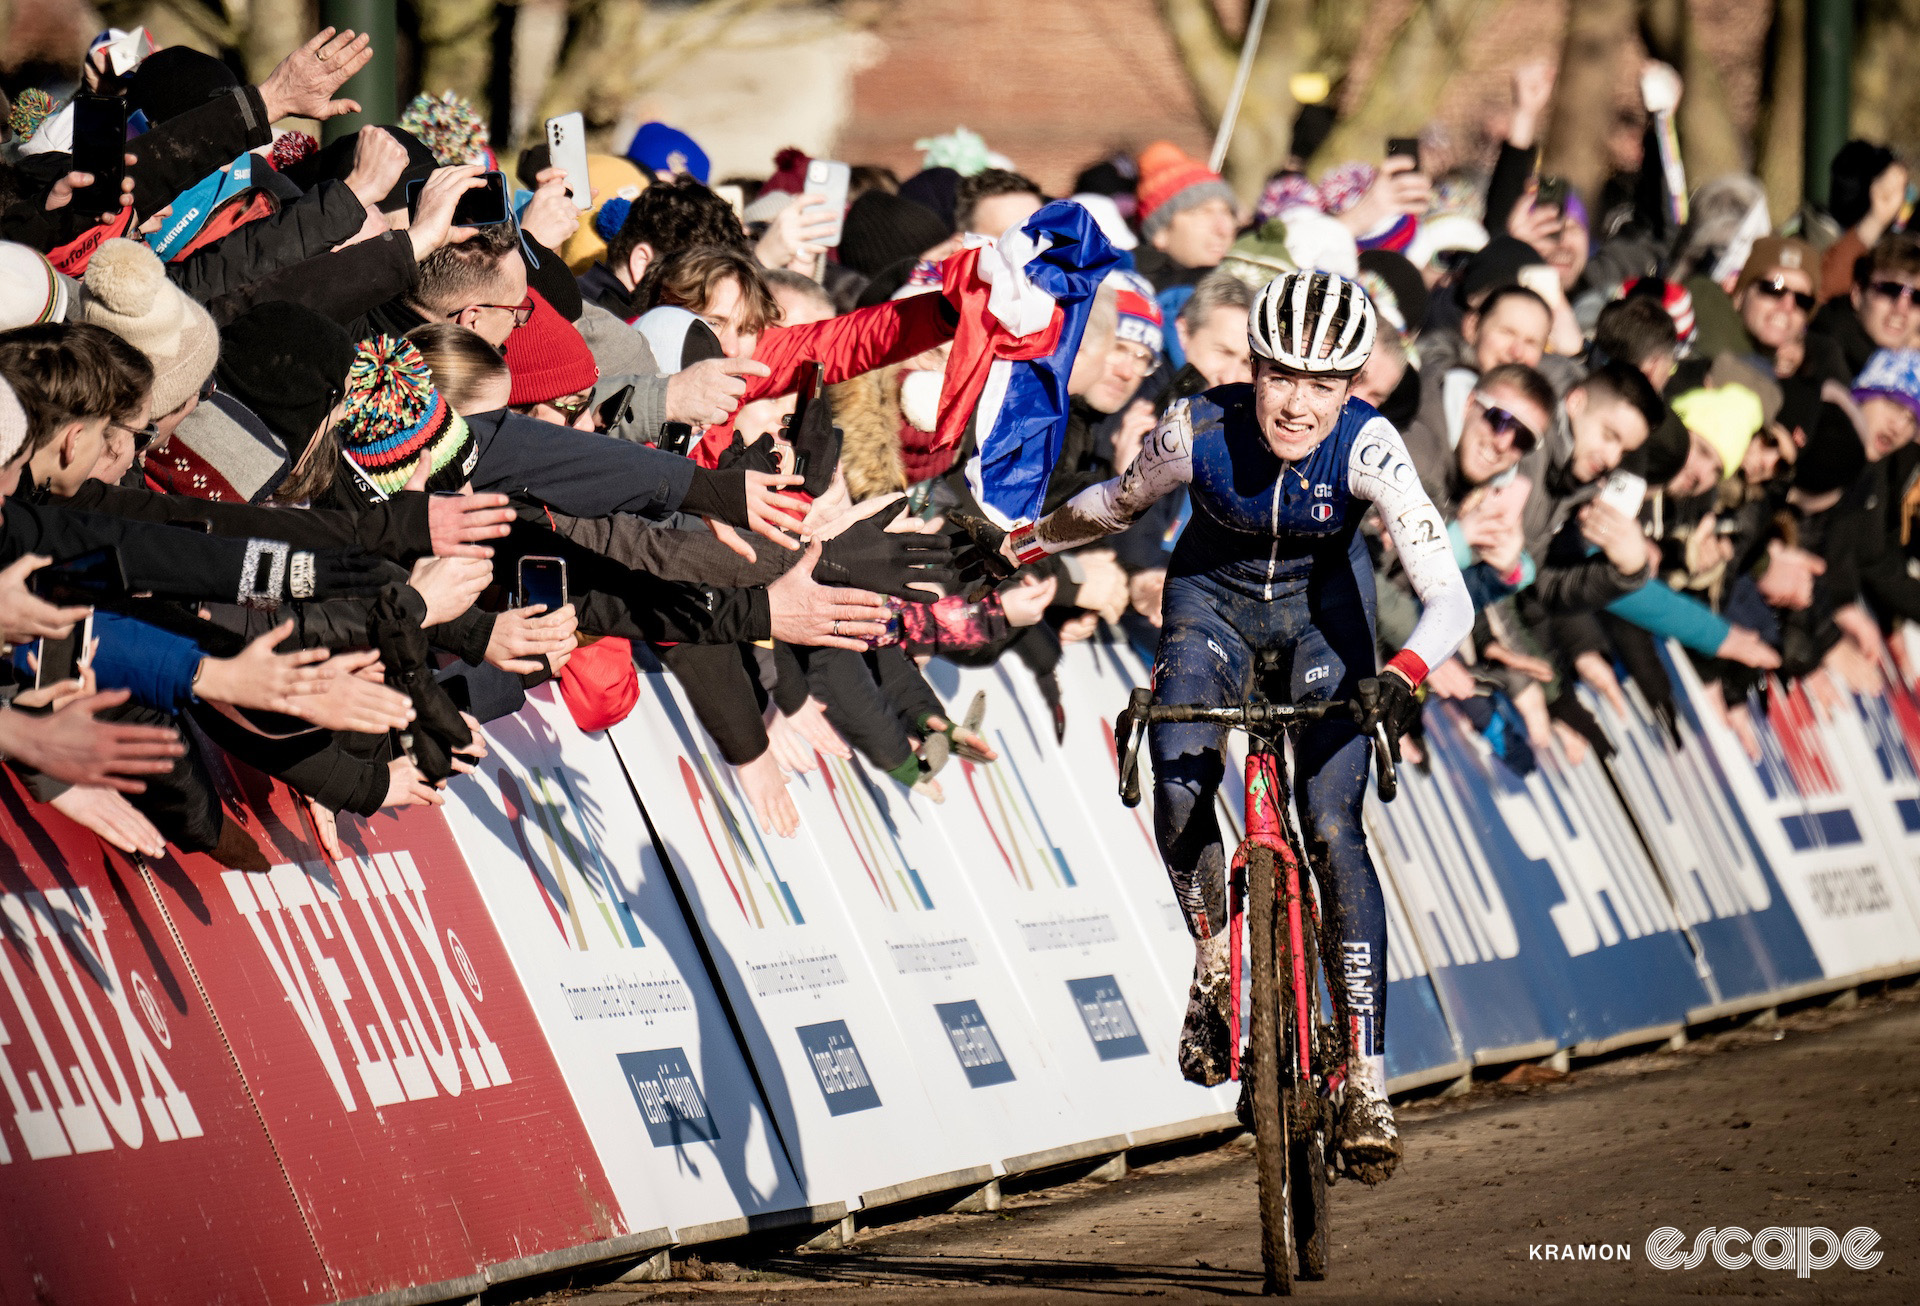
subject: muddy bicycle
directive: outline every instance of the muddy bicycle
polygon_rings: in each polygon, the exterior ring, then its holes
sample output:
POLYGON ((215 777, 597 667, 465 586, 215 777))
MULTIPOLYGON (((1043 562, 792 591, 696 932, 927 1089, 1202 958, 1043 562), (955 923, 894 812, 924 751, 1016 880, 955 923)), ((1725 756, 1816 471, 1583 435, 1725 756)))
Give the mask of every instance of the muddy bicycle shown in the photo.
MULTIPOLYGON (((1324 966, 1323 914, 1301 871, 1307 860, 1295 820, 1286 751, 1296 727, 1330 716, 1360 715, 1371 706, 1360 702, 1273 703, 1261 687, 1250 703, 1227 707, 1154 704, 1149 689, 1135 689, 1114 727, 1121 753, 1119 794, 1129 808, 1140 802, 1139 744, 1149 724, 1206 723, 1244 731, 1251 742, 1245 764, 1245 834, 1230 865, 1231 1077, 1242 1081, 1256 1143, 1265 1293, 1290 1294, 1295 1279, 1320 1280, 1327 1275, 1330 1163, 1354 1035, 1340 968, 1324 966), (1239 1027, 1243 937, 1251 957, 1250 1067, 1241 1065, 1239 1027)), ((1374 736, 1377 793, 1389 802, 1398 790, 1392 747, 1383 724, 1374 736)), ((1257 685, 1271 682, 1274 664, 1264 657, 1257 685)))

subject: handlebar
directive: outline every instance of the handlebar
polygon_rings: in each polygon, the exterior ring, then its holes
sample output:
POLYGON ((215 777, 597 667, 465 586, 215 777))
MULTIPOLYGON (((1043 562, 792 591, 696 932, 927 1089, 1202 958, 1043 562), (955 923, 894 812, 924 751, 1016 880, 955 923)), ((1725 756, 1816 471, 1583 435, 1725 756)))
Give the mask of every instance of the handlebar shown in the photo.
MULTIPOLYGON (((1116 721, 1114 735, 1120 754, 1120 795, 1124 804, 1133 808, 1140 802, 1139 743, 1147 725, 1158 723, 1204 723, 1257 732, 1261 728, 1291 726, 1335 716, 1357 717, 1368 710, 1356 702, 1335 701, 1301 704, 1254 703, 1225 707, 1152 703, 1152 690, 1136 687, 1116 721)), ((1397 794, 1396 750, 1383 722, 1375 726, 1373 742, 1376 765, 1376 789, 1381 801, 1392 801, 1397 794)))

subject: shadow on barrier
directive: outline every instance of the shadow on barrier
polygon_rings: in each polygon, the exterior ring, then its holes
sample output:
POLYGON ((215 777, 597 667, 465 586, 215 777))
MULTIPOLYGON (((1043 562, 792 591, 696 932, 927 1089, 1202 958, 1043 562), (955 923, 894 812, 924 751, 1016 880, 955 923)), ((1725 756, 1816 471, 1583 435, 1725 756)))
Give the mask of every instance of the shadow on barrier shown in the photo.
MULTIPOLYGON (((703 930, 683 879, 687 862, 683 853, 663 839, 629 773, 628 781, 667 881, 671 885, 686 928, 705 963, 721 1012, 722 1021, 713 1020, 713 1013, 701 1012, 702 1032, 715 1039, 725 1036, 736 1040, 765 1109, 770 1113, 768 1135, 779 1140, 805 1201, 810 1189, 803 1144, 797 1132, 779 1128, 779 1120, 797 1118, 786 1078, 777 1055, 757 1056, 755 1050, 774 1048, 773 1033, 763 1024, 754 1003, 730 1001, 728 995, 752 992, 738 965, 714 932, 703 930)), ((690 726, 670 695, 659 695, 660 706, 673 727, 683 756, 696 756, 701 751, 690 726)), ((732 1136, 737 1139, 746 1138, 745 1112, 740 1112, 732 1136)), ((751 1213, 761 1202, 748 1204, 743 1195, 743 1206, 751 1213)), ((726 1104, 733 1109, 746 1104, 726 1104)))

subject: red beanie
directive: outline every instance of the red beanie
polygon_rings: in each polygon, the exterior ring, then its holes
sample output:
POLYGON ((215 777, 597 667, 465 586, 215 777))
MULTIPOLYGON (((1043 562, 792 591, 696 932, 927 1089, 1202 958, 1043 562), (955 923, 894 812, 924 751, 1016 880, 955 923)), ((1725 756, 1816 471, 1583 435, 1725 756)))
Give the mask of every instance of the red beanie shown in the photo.
POLYGON ((533 310, 526 324, 511 331, 503 351, 511 374, 510 406, 523 406, 546 402, 591 388, 599 378, 599 369, 591 352, 575 326, 563 318, 537 291, 529 290, 533 310))
POLYGON ((1233 194, 1220 175, 1170 142, 1160 141, 1148 146, 1138 157, 1137 212, 1143 235, 1150 237, 1178 211, 1216 197, 1233 203, 1233 194))

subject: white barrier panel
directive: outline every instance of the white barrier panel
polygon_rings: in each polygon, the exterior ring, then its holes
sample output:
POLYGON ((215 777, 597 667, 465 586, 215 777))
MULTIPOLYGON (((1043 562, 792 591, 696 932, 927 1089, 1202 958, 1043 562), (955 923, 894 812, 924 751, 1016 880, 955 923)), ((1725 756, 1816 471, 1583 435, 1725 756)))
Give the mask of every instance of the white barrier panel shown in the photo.
MULTIPOLYGON (((1074 788, 1076 779, 1090 775, 1105 791, 1113 764, 1100 756, 1064 756, 1053 736, 1051 716, 1024 666, 1003 659, 993 669, 959 669, 957 690, 947 695, 953 711, 964 712, 977 691, 986 690, 989 706, 983 730, 1002 755, 986 766, 960 762, 946 772, 947 801, 931 813, 950 847, 971 852, 969 880, 986 921, 1001 935, 1033 1013, 1075 1093, 1074 1114, 1083 1135, 1158 1131, 1232 1110, 1231 1091, 1190 1085, 1177 1069, 1178 1042, 1193 954, 1151 840, 1141 843, 1134 817, 1111 796, 1101 824, 1116 837, 1105 839, 1074 788)), ((1069 708, 1069 727, 1093 714, 1069 708)), ((1062 686, 1075 671, 1062 664, 1062 686)))
POLYGON ((1916 772, 1913 750, 1920 725, 1909 690, 1892 684, 1884 695, 1872 698, 1843 692, 1831 710, 1815 704, 1824 737, 1843 768, 1845 786, 1858 795, 1877 836, 1889 852, 1883 867, 1915 927, 1915 940, 1920 943, 1920 772, 1916 772))
POLYGON ((747 1217, 761 1224, 808 1205, 731 1030, 611 744, 601 735, 582 735, 550 687, 532 692, 526 710, 485 727, 491 753, 474 775, 455 778, 444 813, 515 965, 631 1229, 671 1225, 682 1239, 719 1236, 747 1217))
MULTIPOLYGON (((846 920, 884 982, 886 997, 914 1052, 917 1071, 942 1118, 972 1125, 976 1160, 995 1163, 1080 1140, 1084 1122, 1069 1107, 1070 1086, 1034 1021, 1017 979, 1020 961, 983 919, 959 853, 926 817, 931 800, 913 794, 857 757, 848 761, 816 758, 822 769, 792 776, 789 789, 802 815, 803 837, 812 839, 829 871, 846 920)), ((942 775, 950 784, 959 774, 956 766, 942 775)))
MULTIPOLYGON (((696 722, 670 675, 642 676, 640 700, 632 714, 609 733, 687 895, 796 1172, 813 1203, 878 1201, 908 1184, 928 1188, 986 1180, 995 1150, 969 1113, 942 1113, 929 1095, 920 1066, 954 1061, 954 1035, 919 1020, 899 1021, 892 1006, 894 967, 879 968, 856 933, 831 867, 806 829, 786 841, 762 830, 717 750, 696 722)), ((849 877, 864 873, 850 864, 838 869, 849 877)))
POLYGON ((1750 713, 1763 756, 1756 763, 1706 699, 1708 693, 1687 659, 1674 659, 1679 682, 1696 707, 1706 740, 1826 975, 1837 976, 1920 958, 1920 929, 1887 865, 1890 851, 1879 838, 1862 797, 1850 792, 1801 686, 1775 692, 1768 711, 1750 713))

